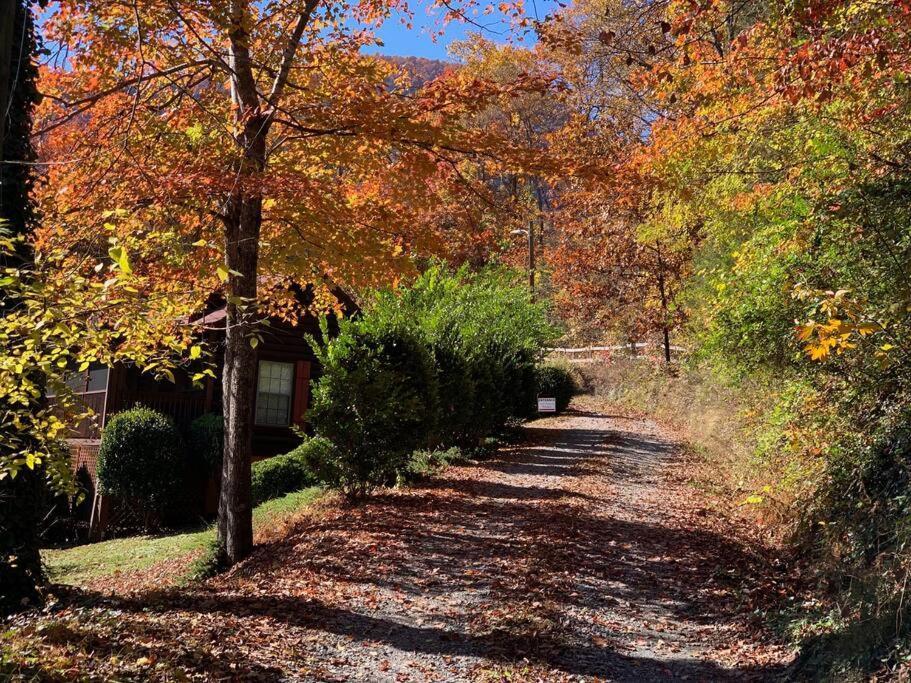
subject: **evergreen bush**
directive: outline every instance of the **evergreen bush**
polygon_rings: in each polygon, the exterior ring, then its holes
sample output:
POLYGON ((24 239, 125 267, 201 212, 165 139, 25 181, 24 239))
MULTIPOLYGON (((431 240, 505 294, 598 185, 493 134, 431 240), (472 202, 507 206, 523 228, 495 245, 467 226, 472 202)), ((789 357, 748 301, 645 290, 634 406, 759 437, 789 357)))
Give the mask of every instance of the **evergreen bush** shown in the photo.
POLYGON ((410 287, 379 292, 366 306, 365 318, 407 327, 433 350, 440 388, 439 446, 455 445, 469 448, 502 429, 510 418, 528 418, 535 409, 535 365, 546 343, 559 334, 548 321, 545 304, 531 300, 527 290, 514 271, 491 267, 474 273, 465 268, 453 272, 440 264, 426 270, 410 287))
POLYGON ((286 454, 273 457, 254 463, 251 469, 251 496, 254 505, 315 485, 318 479, 321 463, 326 460, 333 446, 324 439, 312 438, 305 441, 295 449, 286 454))
POLYGON ((578 392, 579 388, 576 379, 566 368, 555 365, 548 364, 537 367, 536 372, 537 395, 543 397, 555 397, 557 411, 561 412, 567 408, 573 396, 578 392))
POLYGON ((432 266, 409 287, 377 292, 367 302, 359 319, 343 322, 339 335, 319 351, 324 374, 315 388, 310 420, 317 434, 330 440, 335 446, 319 466, 321 480, 356 499, 378 486, 403 481, 431 465, 433 458, 413 455, 458 447, 470 451, 504 429, 508 422, 534 415, 537 381, 535 369, 545 343, 558 334, 548 321, 544 304, 533 302, 514 272, 496 269, 473 273, 464 268, 454 273, 441 266, 432 266))
POLYGON ((189 452, 193 458, 197 459, 206 475, 220 470, 223 456, 224 432, 224 423, 223 416, 210 413, 206 413, 196 419, 190 424, 187 435, 187 443, 189 452))
POLYGON ((144 406, 137 406, 113 416, 104 429, 98 454, 97 473, 99 488, 103 493, 139 502, 146 513, 159 514, 181 500, 188 469, 181 438, 171 418, 144 406))
POLYGON ((399 471, 406 466, 411 452, 418 448, 429 446, 435 435, 438 415, 438 384, 432 357, 428 348, 407 329, 386 328, 365 316, 362 320, 344 322, 337 337, 320 353, 323 374, 314 391, 310 420, 317 434, 328 439, 334 446, 321 463, 320 476, 325 483, 341 490, 351 499, 359 499, 377 486, 394 484, 399 471))

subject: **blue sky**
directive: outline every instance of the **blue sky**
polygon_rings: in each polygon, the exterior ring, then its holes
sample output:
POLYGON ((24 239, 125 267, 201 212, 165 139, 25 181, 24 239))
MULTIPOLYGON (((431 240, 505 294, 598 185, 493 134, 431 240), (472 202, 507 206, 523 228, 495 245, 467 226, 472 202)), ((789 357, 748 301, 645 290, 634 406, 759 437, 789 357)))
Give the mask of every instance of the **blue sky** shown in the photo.
MULTIPOLYGON (((511 28, 508 20, 499 10, 485 16, 479 7, 469 14, 472 20, 485 27, 485 30, 466 22, 452 22, 446 26, 444 34, 434 40, 433 36, 440 28, 442 11, 428 13, 428 7, 433 3, 416 1, 410 4, 414 9, 413 27, 409 29, 400 20, 402 16, 393 16, 375 33, 384 44, 371 51, 381 54, 399 56, 412 56, 443 60, 449 60, 447 48, 450 43, 464 39, 473 33, 482 33, 486 38, 499 42, 516 41, 520 33, 511 28)), ((558 0, 524 0, 526 15, 533 19, 543 19, 558 8, 558 0)), ((56 8, 52 2, 47 9, 37 11, 37 22, 39 30, 46 16, 56 8)), ((535 39, 533 30, 527 29, 521 32, 524 37, 519 45, 532 45, 535 39)), ((478 0, 481 7, 493 0, 478 0)), ((563 0, 566 5, 573 0, 563 0)), ((452 5, 459 6, 457 0, 452 5)))
MULTIPOLYGON (((464 22, 453 22, 446 27, 444 35, 434 41, 432 36, 439 28, 439 12, 430 15, 421 3, 415 3, 414 26, 410 30, 395 17, 391 19, 377 32, 377 37, 385 43, 375 51, 383 54, 401 56, 413 56, 444 60, 448 58, 447 47, 451 42, 464 39, 471 33, 480 32, 479 28, 464 22)), ((506 42, 511 39, 515 40, 517 34, 511 30, 508 21, 498 11, 486 16, 479 12, 477 16, 472 18, 487 28, 483 33, 486 37, 497 42, 506 42)), ((530 17, 543 19, 558 6, 555 0, 527 0, 526 12, 530 17)), ((533 32, 528 32, 521 44, 532 44, 534 40, 533 32)))

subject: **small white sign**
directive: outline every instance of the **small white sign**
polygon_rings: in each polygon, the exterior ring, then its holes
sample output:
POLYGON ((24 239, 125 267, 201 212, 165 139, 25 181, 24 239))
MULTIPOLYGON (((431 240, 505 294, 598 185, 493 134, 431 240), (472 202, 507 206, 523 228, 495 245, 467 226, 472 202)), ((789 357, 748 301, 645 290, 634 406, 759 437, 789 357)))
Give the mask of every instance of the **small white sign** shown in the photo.
POLYGON ((539 397, 537 400, 539 413, 556 413, 556 399, 552 397, 539 397))

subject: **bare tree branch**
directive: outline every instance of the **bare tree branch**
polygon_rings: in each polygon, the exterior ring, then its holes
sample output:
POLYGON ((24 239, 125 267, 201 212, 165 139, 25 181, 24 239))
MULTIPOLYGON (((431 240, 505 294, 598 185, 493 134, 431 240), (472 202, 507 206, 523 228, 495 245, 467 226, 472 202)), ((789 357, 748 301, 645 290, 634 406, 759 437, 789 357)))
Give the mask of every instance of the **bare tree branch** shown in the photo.
POLYGON ((267 99, 270 105, 275 106, 281 96, 287 82, 291 68, 299 46, 300 41, 314 11, 319 4, 319 0, 306 0, 303 11, 299 15, 291 35, 283 51, 280 66, 267 99))

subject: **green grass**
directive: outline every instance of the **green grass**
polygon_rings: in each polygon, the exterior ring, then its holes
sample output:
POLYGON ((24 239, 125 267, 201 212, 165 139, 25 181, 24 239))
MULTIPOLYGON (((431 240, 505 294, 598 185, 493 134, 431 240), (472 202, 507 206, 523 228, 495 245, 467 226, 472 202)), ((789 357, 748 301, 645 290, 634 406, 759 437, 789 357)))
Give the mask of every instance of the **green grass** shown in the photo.
MULTIPOLYGON (((138 536, 116 539, 59 550, 42 550, 42 557, 50 580, 57 583, 77 585, 118 573, 143 570, 163 561, 182 557, 203 549, 214 539, 214 527, 210 527, 196 531, 160 536, 138 536)), ((254 529, 279 523, 314 501, 322 492, 319 487, 312 487, 260 504, 253 512, 254 529)))

